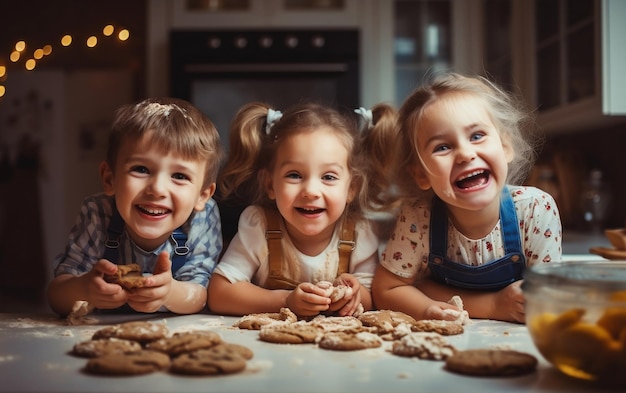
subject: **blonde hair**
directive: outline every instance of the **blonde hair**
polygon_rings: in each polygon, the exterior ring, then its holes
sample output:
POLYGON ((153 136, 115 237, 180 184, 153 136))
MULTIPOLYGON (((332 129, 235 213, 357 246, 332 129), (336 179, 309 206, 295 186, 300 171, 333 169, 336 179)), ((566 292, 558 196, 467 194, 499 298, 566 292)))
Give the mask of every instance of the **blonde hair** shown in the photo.
POLYGON ((379 127, 393 127, 394 121, 380 120, 389 113, 383 106, 374 110, 378 115, 373 117, 380 123, 360 133, 356 117, 351 117, 327 106, 314 103, 300 103, 289 108, 283 113, 281 118, 268 126, 267 121, 268 113, 271 108, 267 103, 253 102, 242 107, 235 116, 230 131, 230 151, 226 164, 219 177, 218 187, 224 200, 231 198, 245 201, 249 204, 273 206, 274 202, 267 196, 260 173, 264 171, 272 172, 277 151, 284 140, 293 135, 306 132, 313 132, 322 127, 327 127, 333 130, 348 152, 348 166, 351 177, 351 186, 357 197, 347 206, 347 215, 357 218, 362 216, 370 201, 369 197, 370 193, 367 178, 371 171, 368 167, 368 159, 363 155, 373 147, 367 147, 369 141, 374 139, 379 127))
POLYGON ((404 197, 415 197, 422 192, 415 184, 411 171, 420 161, 417 145, 420 123, 426 107, 436 101, 453 94, 468 94, 482 99, 492 120, 503 140, 510 144, 515 154, 513 161, 508 166, 507 180, 508 184, 521 184, 526 178, 536 158, 536 147, 539 140, 538 135, 534 133, 534 117, 532 112, 528 111, 523 103, 516 95, 508 93, 489 80, 481 76, 470 77, 454 73, 449 73, 438 77, 430 84, 415 89, 399 109, 395 147, 385 162, 389 165, 391 173, 405 175, 398 177, 398 194, 386 201, 389 205, 404 197))
POLYGON ((167 97, 146 99, 135 104, 123 106, 116 111, 108 143, 106 159, 111 169, 115 172, 115 165, 118 153, 123 143, 137 140, 149 133, 150 143, 164 153, 172 152, 186 159, 202 161, 206 162, 205 178, 202 186, 207 187, 216 180, 223 154, 218 132, 212 122, 197 108, 185 100, 167 97))

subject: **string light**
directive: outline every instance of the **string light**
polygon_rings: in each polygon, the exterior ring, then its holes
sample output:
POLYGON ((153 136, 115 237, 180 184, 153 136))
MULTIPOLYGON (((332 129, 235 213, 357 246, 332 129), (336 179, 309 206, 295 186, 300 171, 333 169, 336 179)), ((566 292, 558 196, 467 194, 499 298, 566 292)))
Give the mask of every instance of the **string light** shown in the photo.
MULTIPOLYGON (((10 53, 9 58, 10 62, 17 63, 23 58, 25 58, 24 67, 26 70, 31 71, 35 69, 37 65, 37 61, 43 59, 43 57, 51 55, 53 51, 53 46, 49 44, 37 49, 32 52, 32 57, 26 59, 25 51, 28 46, 26 40, 18 40, 14 46, 14 50, 10 53)), ((102 37, 108 37, 113 36, 116 30, 114 25, 108 24, 102 28, 102 37)), ((60 40, 60 45, 64 47, 68 47, 72 45, 74 39, 71 34, 64 34, 60 40)), ((128 29, 120 29, 117 33, 117 38, 121 41, 127 41, 130 37, 130 33, 128 29)), ((98 38, 95 34, 86 39, 86 45, 90 48, 95 48, 98 44, 98 38)), ((4 65, 0 65, 0 81, 4 82, 7 78, 7 67, 4 65)), ((0 84, 0 98, 6 94, 6 87, 0 84)))

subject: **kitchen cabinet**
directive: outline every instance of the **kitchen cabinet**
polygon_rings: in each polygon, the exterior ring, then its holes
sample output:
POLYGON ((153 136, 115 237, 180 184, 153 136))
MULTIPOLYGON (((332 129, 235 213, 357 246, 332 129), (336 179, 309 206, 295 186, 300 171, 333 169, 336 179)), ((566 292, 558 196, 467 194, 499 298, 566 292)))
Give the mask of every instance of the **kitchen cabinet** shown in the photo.
POLYGON ((486 28, 483 32, 485 71, 493 76, 507 88, 518 88, 531 108, 536 108, 538 125, 548 134, 582 131, 600 128, 626 122, 626 79, 620 69, 626 61, 626 49, 617 43, 626 33, 626 3, 618 0, 484 0, 481 6, 486 28), (512 20, 510 25, 505 25, 504 20, 512 20))
POLYGON ((291 27, 295 26, 304 27, 354 27, 358 25, 358 0, 331 0, 322 2, 295 0, 242 0, 214 2, 210 1, 184 0, 186 1, 172 1, 172 27, 177 28, 250 28, 291 27))

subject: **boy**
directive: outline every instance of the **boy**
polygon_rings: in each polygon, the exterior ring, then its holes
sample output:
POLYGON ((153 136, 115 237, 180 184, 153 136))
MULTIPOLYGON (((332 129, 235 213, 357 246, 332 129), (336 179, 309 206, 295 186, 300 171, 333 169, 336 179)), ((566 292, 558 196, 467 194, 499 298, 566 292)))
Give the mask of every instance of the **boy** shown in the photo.
POLYGON ((186 101, 172 98, 148 99, 120 108, 116 113, 109 141, 106 159, 99 166, 105 192, 85 198, 64 252, 56 258, 54 277, 48 288, 48 300, 52 310, 63 316, 70 313, 75 302, 81 300, 98 309, 116 309, 126 304, 136 311, 143 312, 167 311, 184 314, 199 312, 206 305, 206 288, 222 248, 220 215, 213 197, 222 153, 218 134, 213 124, 196 108, 186 101), (115 275, 119 265, 132 264, 138 264, 142 272, 153 274, 143 279, 142 287, 128 290, 117 284, 105 281, 105 275, 115 275))

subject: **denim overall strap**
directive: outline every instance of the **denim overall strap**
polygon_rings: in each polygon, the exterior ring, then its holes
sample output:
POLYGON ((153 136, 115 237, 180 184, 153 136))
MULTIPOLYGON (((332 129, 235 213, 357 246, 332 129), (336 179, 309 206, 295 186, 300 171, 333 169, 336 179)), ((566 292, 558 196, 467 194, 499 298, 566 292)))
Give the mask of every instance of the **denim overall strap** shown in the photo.
MULTIPOLYGON (((124 230, 124 222, 115 205, 113 205, 111 220, 107 229, 107 238, 105 244, 105 250, 103 258, 117 264, 119 260, 119 240, 124 230)), ((187 245, 187 236, 180 226, 173 233, 171 237, 175 244, 174 251, 174 255, 171 256, 172 262, 172 273, 176 272, 179 268, 183 266, 185 262, 185 255, 189 253, 189 248, 187 245)))
POLYGON ((433 201, 430 238, 431 252, 429 256, 429 267, 433 279, 448 284, 471 289, 500 289, 521 278, 525 267, 525 259, 522 251, 517 216, 512 198, 507 187, 502 190, 500 209, 500 220, 505 254, 503 258, 478 266, 471 266, 455 262, 447 259, 448 217, 443 203, 437 196, 433 201))

